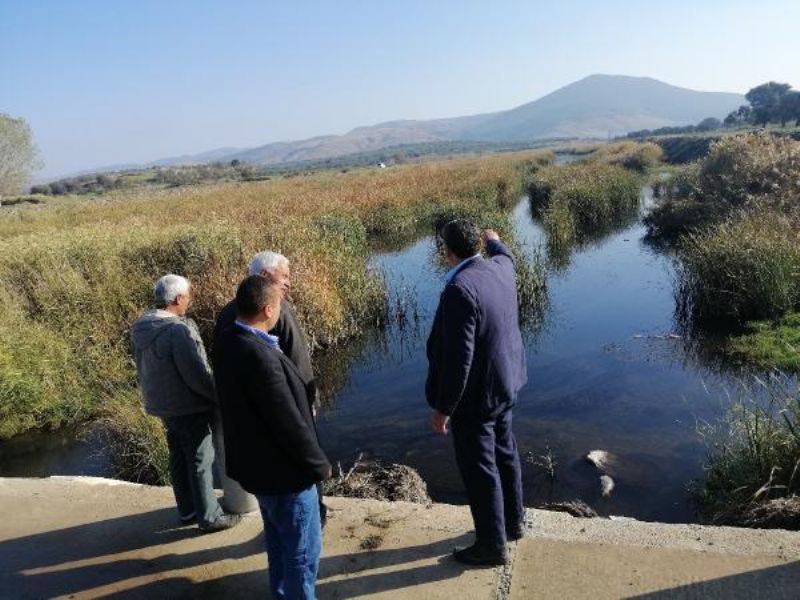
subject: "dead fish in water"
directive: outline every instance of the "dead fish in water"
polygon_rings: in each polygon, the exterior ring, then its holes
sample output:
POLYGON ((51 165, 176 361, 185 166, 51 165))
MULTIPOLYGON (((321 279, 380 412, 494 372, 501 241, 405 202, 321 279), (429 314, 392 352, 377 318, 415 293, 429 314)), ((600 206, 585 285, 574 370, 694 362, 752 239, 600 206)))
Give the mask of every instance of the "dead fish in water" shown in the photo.
POLYGON ((602 450, 591 450, 585 457, 586 460, 594 465, 598 470, 603 471, 610 465, 613 459, 610 453, 602 450))
POLYGON ((606 475, 600 476, 600 481, 601 493, 603 497, 609 497, 611 494, 615 486, 614 480, 610 476, 606 475))

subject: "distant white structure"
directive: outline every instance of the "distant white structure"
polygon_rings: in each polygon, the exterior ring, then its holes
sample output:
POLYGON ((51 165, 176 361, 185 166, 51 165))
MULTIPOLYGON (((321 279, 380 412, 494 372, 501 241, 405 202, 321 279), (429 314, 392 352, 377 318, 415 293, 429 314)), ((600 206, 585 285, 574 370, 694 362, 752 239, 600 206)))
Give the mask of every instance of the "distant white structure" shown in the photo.
POLYGON ((378 165, 379 168, 383 169, 387 168, 386 164, 382 162, 379 162, 378 165))

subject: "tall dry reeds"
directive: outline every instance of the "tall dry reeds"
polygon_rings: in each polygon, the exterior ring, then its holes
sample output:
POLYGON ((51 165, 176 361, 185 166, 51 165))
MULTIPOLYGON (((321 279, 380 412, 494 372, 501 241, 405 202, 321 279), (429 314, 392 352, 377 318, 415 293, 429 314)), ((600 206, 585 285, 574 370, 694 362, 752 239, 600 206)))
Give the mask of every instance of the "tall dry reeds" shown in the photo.
POLYGON ((18 211, 0 218, 0 432, 0 439, 39 427, 58 427, 103 414, 123 425, 137 422, 129 410, 137 382, 129 351, 128 328, 137 315, 150 305, 152 281, 168 271, 188 276, 196 287, 193 313, 206 339, 219 309, 230 299, 252 253, 269 248, 287 254, 293 266, 293 298, 301 322, 314 347, 331 345, 380 320, 385 299, 381 280, 367 268, 371 237, 385 233, 387 223, 399 234, 432 222, 445 206, 474 211, 501 211, 508 198, 522 189, 522 178, 532 162, 542 159, 538 154, 529 152, 341 173, 325 172, 310 176, 280 178, 264 182, 214 184, 160 191, 146 190, 113 194, 83 201, 55 201, 43 209, 18 211))

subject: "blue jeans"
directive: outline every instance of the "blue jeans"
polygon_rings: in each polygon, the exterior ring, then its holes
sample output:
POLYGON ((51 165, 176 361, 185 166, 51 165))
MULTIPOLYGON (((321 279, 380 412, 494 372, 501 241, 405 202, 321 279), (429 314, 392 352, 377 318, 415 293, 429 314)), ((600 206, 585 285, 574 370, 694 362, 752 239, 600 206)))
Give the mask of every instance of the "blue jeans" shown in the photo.
POLYGON ((263 517, 271 590, 276 599, 284 600, 315 600, 315 586, 322 547, 322 536, 320 520, 319 499, 316 486, 312 486, 300 492, 281 495, 256 495, 263 517))

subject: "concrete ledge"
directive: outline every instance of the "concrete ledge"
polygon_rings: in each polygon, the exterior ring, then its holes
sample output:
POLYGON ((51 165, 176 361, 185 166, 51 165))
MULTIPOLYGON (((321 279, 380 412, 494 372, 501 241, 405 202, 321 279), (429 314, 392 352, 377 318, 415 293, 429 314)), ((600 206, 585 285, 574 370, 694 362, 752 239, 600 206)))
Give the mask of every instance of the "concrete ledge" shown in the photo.
MULTIPOLYGON (((466 507, 384 502, 331 498, 332 517, 327 531, 318 587, 319 598, 414 598, 483 599, 500 597, 531 598, 703 597, 796 598, 800 587, 800 533, 644 523, 628 519, 577 519, 561 513, 529 510, 530 536, 516 546, 513 565, 506 569, 464 569, 449 557, 453 546, 470 542, 471 521, 466 507)), ((208 598, 213 597, 247 598, 268 596, 260 516, 249 516, 234 530, 199 537, 196 528, 178 526, 171 489, 78 478, 0 479, 0 597, 29 598, 68 596, 73 598, 116 597, 208 598)))

